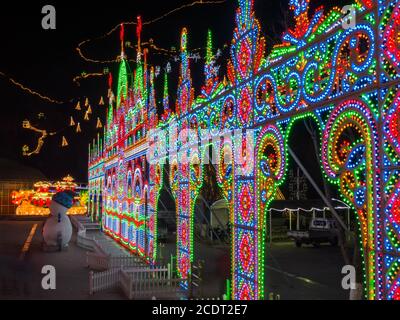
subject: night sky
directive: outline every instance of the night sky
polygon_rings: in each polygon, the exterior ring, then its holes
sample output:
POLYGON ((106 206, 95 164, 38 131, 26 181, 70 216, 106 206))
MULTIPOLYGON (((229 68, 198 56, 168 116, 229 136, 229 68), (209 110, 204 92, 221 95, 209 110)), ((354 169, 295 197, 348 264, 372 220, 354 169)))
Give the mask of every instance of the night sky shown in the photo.
MULTIPOLYGON (((194 2, 171 0, 165 1, 135 0, 118 2, 66 1, 53 1, 44 2, 36 1, 26 2, 8 1, 1 4, 0 15, 1 49, 0 70, 28 87, 53 98, 69 102, 62 105, 52 104, 30 95, 17 88, 4 78, 0 77, 1 102, 2 106, 0 121, 1 128, 0 141, 0 158, 11 159, 41 170, 49 179, 58 179, 70 173, 79 181, 87 182, 87 157, 88 143, 97 135, 96 126, 97 116, 104 120, 106 109, 97 105, 101 96, 107 96, 107 78, 101 78, 83 80, 80 87, 73 83, 72 79, 83 72, 102 72, 104 67, 108 67, 116 76, 117 65, 102 65, 84 62, 78 55, 75 49, 82 40, 99 37, 121 22, 135 21, 137 15, 142 15, 144 22, 153 19, 183 4, 194 2), (22 145, 27 144, 32 150, 36 145, 38 135, 21 128, 23 119, 28 119, 39 128, 54 131, 64 130, 61 135, 48 138, 40 154, 25 159, 22 155, 22 145), (42 30, 41 25, 42 16, 41 9, 46 3, 55 6, 57 13, 57 30, 42 30), (88 96, 94 111, 90 122, 83 121, 84 112, 79 113, 74 110, 77 99, 83 100, 88 96), (77 135, 68 125, 70 116, 81 123, 83 134, 77 135), (61 148, 61 138, 64 134, 69 143, 69 148, 61 148), (44 113, 44 118, 39 119, 39 113, 44 113)), ((189 31, 189 48, 205 47, 208 27, 213 31, 215 48, 222 48, 231 41, 234 27, 234 14, 238 3, 233 0, 227 0, 225 4, 197 6, 179 12, 143 29, 143 41, 153 38, 157 45, 164 48, 179 47, 180 31, 185 25, 189 31)), ((284 30, 283 16, 288 7, 288 0, 256 0, 256 15, 260 20, 269 48, 272 41, 276 41, 284 30)), ((92 42, 83 48, 86 55, 95 59, 113 59, 120 53, 119 38, 119 30, 106 39, 92 42)), ((202 79, 203 62, 192 63, 192 72, 197 95, 202 79)), ((172 73, 170 77, 170 94, 173 100, 176 92, 178 65, 172 62, 172 73)), ((167 58, 150 54, 149 62, 156 65, 166 66, 167 58)), ((126 26, 126 40, 136 44, 135 26, 126 26)), ((330 1, 328 7, 345 4, 349 1, 330 1)), ((134 49, 127 49, 128 58, 135 58, 134 49)), ((312 8, 325 2, 318 0, 313 2, 312 8)), ((302 138, 294 143, 298 148, 302 146, 302 138)), ((158 86, 162 86, 162 77, 158 77, 158 86)), ((158 91, 157 99, 160 100, 162 92, 158 91)))

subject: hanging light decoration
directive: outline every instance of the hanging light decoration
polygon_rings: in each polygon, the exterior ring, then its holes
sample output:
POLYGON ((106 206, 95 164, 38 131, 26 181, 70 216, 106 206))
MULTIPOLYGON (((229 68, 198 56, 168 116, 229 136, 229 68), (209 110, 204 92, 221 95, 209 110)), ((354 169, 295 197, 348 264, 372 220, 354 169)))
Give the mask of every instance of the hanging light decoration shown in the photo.
POLYGON ((97 123, 96 128, 99 129, 103 127, 102 123, 99 117, 97 119, 97 123))
POLYGON ((62 138, 62 147, 67 147, 69 145, 67 140, 64 135, 62 138))
POLYGON ((83 110, 81 108, 80 101, 78 101, 76 106, 75 109, 75 110, 79 111, 83 110))
MULTIPOLYGON (((294 122, 312 117, 321 130, 321 167, 325 177, 338 188, 343 200, 354 208, 358 223, 356 228, 362 259, 364 297, 371 299, 400 299, 400 260, 398 256, 400 245, 400 149, 399 126, 400 102, 398 28, 400 24, 400 5, 398 1, 356 0, 358 13, 364 22, 349 30, 343 31, 341 9, 336 7, 326 14, 321 7, 311 14, 308 0, 289 0, 295 19, 294 27, 284 33, 281 44, 274 46, 267 56, 265 39, 261 36, 261 27, 253 12, 254 0, 238 0, 239 6, 226 76, 217 81, 218 69, 215 63, 210 33, 205 68, 206 84, 201 96, 194 97, 189 63, 192 58, 187 49, 187 29, 181 33, 180 74, 175 111, 157 121, 156 105, 151 87, 154 79, 149 72, 140 46, 141 20, 137 24, 138 47, 137 62, 132 88, 128 88, 128 80, 122 26, 120 67, 116 107, 110 85, 108 97, 110 101, 103 138, 98 137, 89 148, 90 192, 104 195, 103 220, 104 231, 124 246, 153 264, 157 255, 157 199, 163 183, 162 176, 165 157, 170 157, 170 185, 177 205, 177 274, 182 279, 188 279, 194 259, 193 236, 195 200, 203 183, 202 166, 197 165, 202 154, 191 147, 201 145, 189 137, 178 137, 178 133, 188 128, 209 130, 213 134, 226 129, 223 138, 214 144, 220 157, 216 178, 228 202, 231 221, 231 279, 227 297, 240 300, 265 299, 265 218, 269 205, 276 197, 279 187, 284 182, 289 161, 287 153, 294 122), (153 159, 148 172, 143 169, 147 164, 140 156, 130 157, 137 151, 146 128, 155 129, 148 140, 154 138, 153 149, 146 150, 153 159), (136 204, 143 205, 143 181, 147 181, 150 213, 149 227, 136 204), (118 157, 125 157, 107 169, 99 165, 118 157), (383 88, 376 86, 380 79, 388 85, 383 88), (231 137, 225 133, 236 130, 240 133, 231 137), (255 128, 249 136, 244 128, 255 128), (378 14, 371 10, 376 5, 378 14), (224 87, 231 87, 225 94, 224 87), (130 215, 137 208, 138 214, 130 215)), ((101 204, 97 197, 91 208, 95 218, 101 204)), ((169 90, 164 90, 164 113, 167 109, 169 90)), ((183 282, 182 287, 188 290, 188 282, 183 282)), ((207 133, 202 142, 210 141, 207 133)))
POLYGON ((74 120, 72 116, 70 118, 70 127, 72 127, 76 125, 74 120))

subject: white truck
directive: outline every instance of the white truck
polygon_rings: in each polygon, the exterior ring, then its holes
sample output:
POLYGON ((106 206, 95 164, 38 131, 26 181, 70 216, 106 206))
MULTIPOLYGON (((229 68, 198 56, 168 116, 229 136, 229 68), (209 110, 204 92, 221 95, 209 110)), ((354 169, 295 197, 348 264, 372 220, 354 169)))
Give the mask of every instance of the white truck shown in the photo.
POLYGON ((289 231, 287 234, 289 238, 294 240, 296 246, 300 248, 304 244, 311 244, 318 248, 321 243, 329 243, 333 246, 336 246, 338 244, 339 232, 338 226, 336 220, 321 218, 313 218, 309 226, 309 230, 303 231, 289 231))

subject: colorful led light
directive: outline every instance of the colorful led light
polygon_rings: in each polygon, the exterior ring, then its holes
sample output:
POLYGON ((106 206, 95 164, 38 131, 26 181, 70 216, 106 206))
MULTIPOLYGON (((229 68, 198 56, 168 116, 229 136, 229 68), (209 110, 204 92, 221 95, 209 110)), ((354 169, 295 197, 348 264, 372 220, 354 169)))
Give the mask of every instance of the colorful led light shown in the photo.
POLYGON ((293 124, 300 119, 311 118, 317 123, 321 137, 321 169, 330 182, 337 186, 344 201, 353 208, 358 220, 358 236, 362 252, 365 296, 370 299, 399 299, 400 293, 400 190, 400 126, 399 122, 400 90, 400 39, 397 35, 400 23, 400 5, 398 1, 384 1, 356 0, 359 21, 353 29, 343 30, 341 8, 335 8, 325 14, 321 6, 311 15, 308 0, 291 0, 290 5, 295 17, 295 25, 283 35, 283 42, 273 47, 270 54, 265 57, 265 42, 253 10, 254 0, 239 0, 226 77, 220 77, 212 47, 212 33, 208 33, 204 73, 205 81, 198 97, 194 97, 188 51, 188 32, 184 28, 181 35, 180 56, 181 63, 175 111, 171 110, 167 78, 165 74, 162 117, 158 118, 154 86, 154 69, 147 69, 146 52, 140 52, 140 40, 133 83, 129 83, 129 66, 123 57, 121 62, 116 102, 110 86, 109 94, 110 104, 103 138, 90 148, 89 175, 91 194, 103 194, 103 229, 119 242, 151 263, 157 263, 157 222, 158 200, 163 183, 163 171, 167 158, 170 165, 169 179, 176 206, 177 228, 177 271, 180 278, 190 279, 194 258, 193 235, 195 203, 203 184, 204 165, 209 145, 218 153, 216 165, 217 181, 229 205, 231 230, 231 282, 229 295, 235 299, 263 299, 267 290, 264 279, 265 233, 269 205, 276 195, 277 187, 284 182, 288 164, 288 145, 293 124), (249 128, 254 129, 248 135, 241 130, 249 128), (246 149, 254 141, 254 149, 246 149))

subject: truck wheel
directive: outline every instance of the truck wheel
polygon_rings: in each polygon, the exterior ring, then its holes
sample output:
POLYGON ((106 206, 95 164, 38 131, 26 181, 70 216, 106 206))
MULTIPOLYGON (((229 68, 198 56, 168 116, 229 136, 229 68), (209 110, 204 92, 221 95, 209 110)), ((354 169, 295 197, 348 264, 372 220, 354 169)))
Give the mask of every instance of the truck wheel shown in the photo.
POLYGON ((296 241, 295 244, 297 248, 300 248, 302 246, 302 242, 300 241, 296 241))

